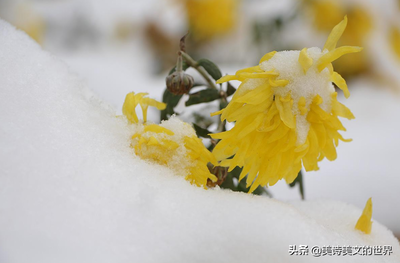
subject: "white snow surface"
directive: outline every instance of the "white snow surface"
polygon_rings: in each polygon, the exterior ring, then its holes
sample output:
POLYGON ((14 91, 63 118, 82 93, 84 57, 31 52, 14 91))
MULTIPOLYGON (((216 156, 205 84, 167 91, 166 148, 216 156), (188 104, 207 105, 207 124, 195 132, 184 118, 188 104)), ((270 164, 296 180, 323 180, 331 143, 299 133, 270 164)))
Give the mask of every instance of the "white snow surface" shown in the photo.
POLYGON ((0 22, 0 263, 25 262, 252 262, 311 262, 391 262, 400 262, 400 245, 389 230, 374 220, 370 236, 354 230, 354 226, 361 213, 360 209, 344 203, 333 201, 314 201, 287 203, 268 198, 220 190, 206 190, 193 186, 167 168, 148 163, 136 157, 129 146, 132 129, 88 90, 79 77, 70 72, 65 64, 44 51, 23 33, 4 22, 0 22), (392 256, 346 256, 336 257, 288 256, 289 245, 393 245, 392 256))

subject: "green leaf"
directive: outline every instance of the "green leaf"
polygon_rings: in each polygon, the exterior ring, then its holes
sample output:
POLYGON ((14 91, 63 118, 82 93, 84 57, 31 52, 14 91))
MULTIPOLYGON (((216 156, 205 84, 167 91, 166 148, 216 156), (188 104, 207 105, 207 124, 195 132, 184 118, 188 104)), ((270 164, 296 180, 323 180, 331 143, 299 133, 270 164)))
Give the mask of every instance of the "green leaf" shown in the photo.
POLYGON ((293 182, 288 185, 291 187, 293 187, 298 184, 299 186, 299 190, 301 197, 302 200, 306 199, 305 198, 304 191, 303 178, 301 170, 300 170, 297 177, 296 178, 293 182))
POLYGON ((192 123, 198 137, 209 138, 211 139, 211 136, 208 134, 212 133, 210 131, 206 129, 201 127, 194 123, 192 123))
POLYGON ((167 104, 166 108, 165 109, 161 111, 161 120, 166 120, 175 113, 174 110, 174 109, 179 102, 182 96, 183 95, 175 95, 168 91, 168 89, 165 89, 162 101, 167 104))
POLYGON ((229 82, 227 82, 228 86, 227 87, 227 96, 230 96, 235 93, 236 89, 236 88, 232 86, 229 82))
MULTIPOLYGON (((190 66, 184 61, 182 61, 182 67, 183 71, 186 71, 190 66)), ((168 75, 170 75, 176 71, 176 66, 175 66, 169 71, 168 75)))
POLYGON ((222 100, 220 101, 219 110, 221 110, 227 107, 228 104, 229 103, 224 100, 222 100))
POLYGON ((237 187, 235 185, 233 181, 233 176, 232 171, 230 174, 229 172, 225 179, 223 183, 220 186, 220 188, 227 189, 231 189, 232 191, 236 191, 237 187))
POLYGON ((200 66, 202 66, 213 79, 216 80, 220 79, 222 76, 222 74, 220 70, 216 64, 207 59, 201 59, 197 61, 200 66))
POLYGON ((185 105, 188 106, 201 103, 213 101, 220 98, 220 94, 217 90, 213 89, 205 89, 198 92, 191 94, 189 94, 189 98, 188 101, 186 101, 185 105))

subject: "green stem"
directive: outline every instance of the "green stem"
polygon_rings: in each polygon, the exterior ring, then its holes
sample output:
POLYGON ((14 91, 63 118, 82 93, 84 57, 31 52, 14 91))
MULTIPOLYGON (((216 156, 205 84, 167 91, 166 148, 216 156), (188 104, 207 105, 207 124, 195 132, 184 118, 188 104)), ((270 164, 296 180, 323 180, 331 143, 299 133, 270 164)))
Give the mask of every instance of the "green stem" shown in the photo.
POLYGON ((184 58, 188 65, 192 67, 198 71, 206 81, 211 88, 219 90, 218 89, 218 88, 214 82, 209 76, 203 67, 202 67, 193 59, 186 53, 182 51, 181 50, 178 54, 178 56, 181 54, 183 58, 184 58))
POLYGON ((183 63, 182 59, 182 55, 180 54, 178 54, 177 64, 176 67, 176 71, 178 72, 182 72, 183 70, 182 61, 183 63))
POLYGON ((223 132, 224 130, 224 129, 226 122, 225 120, 223 121, 220 120, 220 117, 219 120, 218 125, 217 132, 223 132))

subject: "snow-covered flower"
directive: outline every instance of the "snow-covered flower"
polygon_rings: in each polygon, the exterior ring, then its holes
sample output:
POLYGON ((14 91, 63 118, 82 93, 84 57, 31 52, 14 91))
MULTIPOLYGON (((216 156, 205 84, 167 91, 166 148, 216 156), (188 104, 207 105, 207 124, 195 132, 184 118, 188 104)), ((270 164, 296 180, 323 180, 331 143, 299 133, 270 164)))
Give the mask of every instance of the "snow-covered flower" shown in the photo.
POLYGON ((201 140, 197 137, 195 132, 191 126, 175 117, 170 118, 168 121, 163 121, 160 125, 148 123, 146 123, 147 110, 148 106, 153 106, 159 109, 165 109, 165 104, 150 98, 145 97, 148 93, 141 93, 135 94, 134 92, 127 94, 123 107, 123 113, 127 118, 129 122, 136 124, 136 131, 132 137, 132 141, 131 145, 137 155, 143 159, 152 161, 169 167, 177 173, 193 184, 206 188, 208 179, 214 182, 217 181, 217 177, 209 172, 208 163, 217 164, 215 157, 206 149, 201 140), (140 124, 135 110, 137 105, 141 106, 143 112, 144 124, 140 124))
POLYGON ((228 32, 235 26, 235 22, 237 18, 236 10, 238 5, 238 0, 220 0, 216 1, 212 0, 184 0, 188 20, 189 26, 195 37, 202 40, 211 38, 228 32))
POLYGON ((221 114, 221 119, 236 123, 231 130, 211 135, 215 139, 222 139, 216 146, 213 152, 221 166, 227 167, 231 170, 238 166, 243 168, 240 180, 247 176, 247 187, 251 186, 250 192, 260 186, 273 185, 283 177, 289 184, 295 179, 303 164, 307 171, 318 170, 318 162, 325 158, 329 160, 335 160, 337 156, 336 149, 340 140, 346 141, 338 131, 345 129, 337 117, 354 118, 350 110, 338 101, 333 82, 343 91, 346 98, 350 95, 345 81, 338 73, 334 71, 331 63, 346 53, 360 52, 362 48, 349 46, 336 47, 337 42, 345 29, 347 22, 346 18, 334 27, 325 44, 323 50, 316 47, 295 51, 270 52, 262 57, 259 65, 237 71, 235 75, 222 77, 218 83, 234 80, 238 80, 242 82, 228 106, 212 115, 221 114))

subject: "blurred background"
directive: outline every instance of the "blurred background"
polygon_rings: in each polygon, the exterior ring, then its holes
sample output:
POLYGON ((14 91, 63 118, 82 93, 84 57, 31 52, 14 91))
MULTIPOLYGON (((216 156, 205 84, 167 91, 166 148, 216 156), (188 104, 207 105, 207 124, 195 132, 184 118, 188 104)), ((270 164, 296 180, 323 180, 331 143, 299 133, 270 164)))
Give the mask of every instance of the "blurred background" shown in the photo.
MULTIPOLYGON (((334 163, 324 160, 320 166, 320 171, 306 173, 304 177, 306 199, 335 199, 363 208, 367 199, 371 196, 374 204, 374 217, 400 237, 400 173, 397 165, 400 159, 400 0, 164 0, 0 0, 0 17, 25 32, 46 50, 62 60, 101 98, 119 114, 126 94, 132 91, 150 93, 151 97, 161 100, 168 71, 175 66, 180 38, 190 30, 186 45, 188 53, 195 59, 208 58, 220 66, 223 74, 233 74, 236 70, 255 65, 264 54, 274 50, 300 49, 315 46, 322 47, 331 29, 347 15, 349 24, 338 45, 355 45, 364 47, 363 52, 346 56, 334 63, 335 69, 346 78, 352 96, 346 101, 341 93, 339 100, 350 108, 356 116, 355 120, 343 122, 348 131, 343 136, 353 138, 353 142, 339 145, 338 158, 334 163)), ((286 200, 299 199, 299 193, 281 182, 269 189, 275 199, 286 200)), ((154 122, 159 121, 159 114, 154 110, 149 116, 154 122)), ((191 111, 203 111, 204 109, 194 107, 191 111)))

